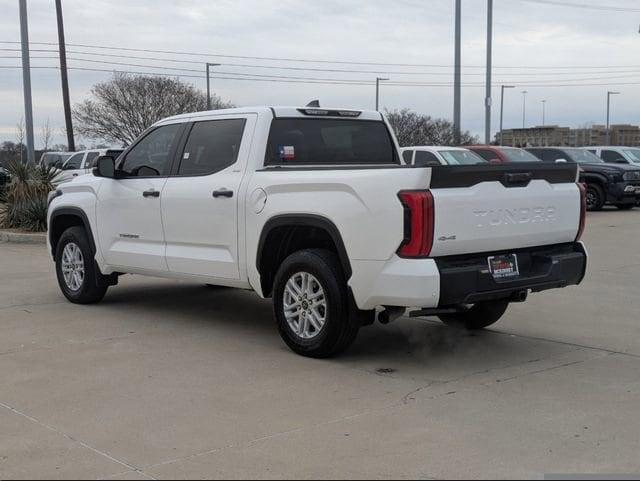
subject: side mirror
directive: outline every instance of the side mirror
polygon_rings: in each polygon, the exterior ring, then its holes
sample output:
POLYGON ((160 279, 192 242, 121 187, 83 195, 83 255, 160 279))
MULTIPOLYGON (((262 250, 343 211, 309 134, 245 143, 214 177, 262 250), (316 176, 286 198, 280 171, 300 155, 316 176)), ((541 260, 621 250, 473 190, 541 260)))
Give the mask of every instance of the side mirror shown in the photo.
POLYGON ((556 158, 555 163, 567 163, 567 160, 563 158, 559 158, 561 159, 557 159, 556 158))
POLYGON ((115 178, 115 161, 113 157, 109 156, 100 156, 96 162, 96 166, 93 171, 94 176, 98 177, 109 178, 115 178))

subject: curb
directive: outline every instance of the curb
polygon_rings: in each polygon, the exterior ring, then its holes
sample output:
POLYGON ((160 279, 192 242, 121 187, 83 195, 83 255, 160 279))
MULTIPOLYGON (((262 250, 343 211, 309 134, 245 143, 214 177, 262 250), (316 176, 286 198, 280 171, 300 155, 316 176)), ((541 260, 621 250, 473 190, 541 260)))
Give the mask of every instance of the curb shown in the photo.
POLYGON ((8 231, 0 231, 0 243, 30 244, 33 245, 42 245, 46 244, 46 233, 23 233, 8 231))

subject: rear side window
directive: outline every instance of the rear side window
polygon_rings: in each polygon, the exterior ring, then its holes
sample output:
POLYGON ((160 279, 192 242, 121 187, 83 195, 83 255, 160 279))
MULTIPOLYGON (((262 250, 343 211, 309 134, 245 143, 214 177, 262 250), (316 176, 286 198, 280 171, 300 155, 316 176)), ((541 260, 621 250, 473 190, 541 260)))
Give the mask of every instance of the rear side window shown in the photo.
POLYGON ((275 119, 272 124, 265 161, 265 165, 297 165, 386 164, 400 164, 395 146, 385 123, 377 121, 324 119, 290 118, 288 119, 275 119))
POLYGON ((497 158, 497 154, 496 154, 490 150, 484 149, 475 149, 472 151, 487 161, 491 161, 497 158))
POLYGON ((242 138, 246 121, 242 119, 235 119, 231 120, 221 120, 198 122, 193 126, 182 157, 178 174, 185 176, 208 175, 225 169, 236 163, 241 145, 242 138))
POLYGON ((611 163, 626 163, 625 159, 622 155, 615 151, 611 150, 603 150, 601 154, 601 158, 606 162, 611 163))
POLYGON ((421 167, 430 166, 440 166, 441 163, 437 157, 431 152, 418 150, 416 153, 415 162, 415 166, 421 167))

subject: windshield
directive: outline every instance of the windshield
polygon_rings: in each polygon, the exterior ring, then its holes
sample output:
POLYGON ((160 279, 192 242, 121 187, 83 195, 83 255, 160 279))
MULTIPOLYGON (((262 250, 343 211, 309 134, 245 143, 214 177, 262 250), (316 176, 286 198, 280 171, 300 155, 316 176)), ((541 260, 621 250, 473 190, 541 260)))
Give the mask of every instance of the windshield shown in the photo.
POLYGON ((590 164, 603 163, 603 160, 594 154, 586 150, 580 149, 565 149, 565 151, 571 158, 575 162, 581 164, 590 164))
POLYGON ((623 152, 627 158, 627 159, 636 164, 640 164, 640 149, 624 149, 623 152))
POLYGON ((41 161, 42 166, 46 168, 55 167, 61 167, 64 163, 64 162, 70 158, 72 154, 44 154, 41 161))
POLYGON ((487 162, 481 157, 473 152, 469 151, 461 150, 448 150, 444 151, 439 152, 445 160, 448 165, 465 165, 486 164, 487 162))
POLYGON ((507 158, 508 158, 510 162, 540 162, 540 160, 531 153, 521 149, 511 148, 503 148, 502 151, 507 158))

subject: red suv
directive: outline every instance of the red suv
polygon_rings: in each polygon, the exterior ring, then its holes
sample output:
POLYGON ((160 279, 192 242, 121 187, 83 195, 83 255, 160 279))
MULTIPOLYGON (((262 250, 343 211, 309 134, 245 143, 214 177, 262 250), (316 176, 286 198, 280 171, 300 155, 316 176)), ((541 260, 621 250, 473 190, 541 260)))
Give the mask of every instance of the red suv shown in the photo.
POLYGON ((466 146, 464 147, 474 152, 486 160, 493 163, 531 162, 541 162, 538 158, 532 154, 522 149, 510 147, 505 147, 486 145, 479 145, 475 146, 466 146))

